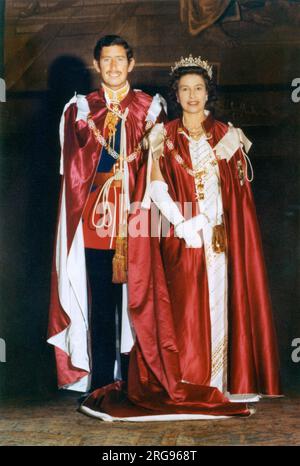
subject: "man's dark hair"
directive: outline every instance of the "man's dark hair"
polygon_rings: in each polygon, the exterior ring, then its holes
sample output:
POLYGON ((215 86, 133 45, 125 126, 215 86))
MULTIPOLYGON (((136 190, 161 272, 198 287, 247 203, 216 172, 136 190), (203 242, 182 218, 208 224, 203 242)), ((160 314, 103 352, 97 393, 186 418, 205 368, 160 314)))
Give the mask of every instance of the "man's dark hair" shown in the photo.
POLYGON ((117 35, 107 35, 98 40, 98 41, 94 49, 94 57, 97 62, 99 62, 100 57, 102 48, 105 47, 116 45, 120 45, 121 46, 125 49, 127 56, 128 61, 130 61, 133 57, 133 53, 132 49, 126 41, 121 37, 117 35))

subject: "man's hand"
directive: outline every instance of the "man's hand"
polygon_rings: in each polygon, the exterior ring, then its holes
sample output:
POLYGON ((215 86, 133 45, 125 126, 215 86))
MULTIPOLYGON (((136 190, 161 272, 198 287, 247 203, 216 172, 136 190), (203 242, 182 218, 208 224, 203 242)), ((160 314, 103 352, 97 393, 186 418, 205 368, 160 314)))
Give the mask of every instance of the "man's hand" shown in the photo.
POLYGON ((87 120, 88 115, 90 112, 90 110, 89 105, 85 96, 81 95, 77 95, 77 112, 76 121, 82 120, 86 122, 87 120))

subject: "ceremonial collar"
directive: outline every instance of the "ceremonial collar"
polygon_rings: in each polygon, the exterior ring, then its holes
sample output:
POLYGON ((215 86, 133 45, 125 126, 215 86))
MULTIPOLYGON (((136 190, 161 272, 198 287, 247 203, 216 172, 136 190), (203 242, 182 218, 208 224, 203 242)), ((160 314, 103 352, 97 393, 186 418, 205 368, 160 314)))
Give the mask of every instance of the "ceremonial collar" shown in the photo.
MULTIPOLYGON (((124 91, 122 92, 123 98, 118 103, 118 105, 120 105, 122 113, 130 103, 134 97, 135 96, 135 92, 131 89, 129 84, 127 81, 126 86, 127 92, 125 93, 124 94, 125 86, 121 89, 114 92, 124 91)), ((103 85, 102 84, 98 91, 98 96, 105 106, 109 106, 109 102, 107 100, 107 94, 105 93, 103 85)), ((115 103, 112 100, 111 103, 115 103)))
POLYGON ((130 85, 129 84, 126 80, 126 84, 121 88, 117 90, 114 90, 110 88, 103 83, 101 85, 103 89, 105 98, 107 103, 110 104, 120 104, 121 101, 125 98, 128 93, 130 89, 130 85))

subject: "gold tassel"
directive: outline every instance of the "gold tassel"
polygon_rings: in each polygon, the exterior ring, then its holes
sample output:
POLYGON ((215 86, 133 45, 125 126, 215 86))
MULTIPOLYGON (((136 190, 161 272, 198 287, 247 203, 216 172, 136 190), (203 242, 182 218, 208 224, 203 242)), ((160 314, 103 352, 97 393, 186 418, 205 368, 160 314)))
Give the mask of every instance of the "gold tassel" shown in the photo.
POLYGON ((220 224, 213 227, 212 243, 213 251, 216 253, 221 253, 226 252, 227 247, 227 243, 226 234, 224 223, 220 224))
POLYGON ((116 247, 115 252, 112 263, 113 267, 113 272, 112 283, 127 283, 127 251, 128 247, 127 242, 127 236, 118 235, 116 239, 116 247))

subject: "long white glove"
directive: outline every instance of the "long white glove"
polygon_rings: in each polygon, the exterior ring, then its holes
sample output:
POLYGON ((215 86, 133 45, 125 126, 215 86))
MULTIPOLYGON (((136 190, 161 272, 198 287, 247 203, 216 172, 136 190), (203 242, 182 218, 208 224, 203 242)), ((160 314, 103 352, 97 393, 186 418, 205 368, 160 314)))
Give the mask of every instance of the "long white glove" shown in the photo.
POLYGON ((168 185, 162 181, 156 180, 151 182, 150 187, 150 195, 152 199, 166 219, 175 226, 175 232, 177 236, 185 240, 188 247, 199 248, 202 246, 202 241, 200 236, 197 232, 197 226, 195 230, 195 224, 199 225, 203 223, 203 219, 194 220, 194 222, 190 221, 200 216, 196 216, 186 222, 178 207, 168 193, 168 185), (184 227, 185 223, 188 226, 184 227))
POLYGON ((85 96, 77 94, 76 99, 77 97, 77 103, 76 101, 77 107, 77 112, 76 121, 82 120, 86 122, 87 120, 88 115, 90 112, 90 110, 88 102, 85 96))
POLYGON ((203 214, 198 214, 198 215, 191 218, 176 226, 175 230, 176 234, 179 238, 183 238, 185 236, 190 236, 195 232, 200 232, 209 222, 209 220, 207 216, 203 214))

